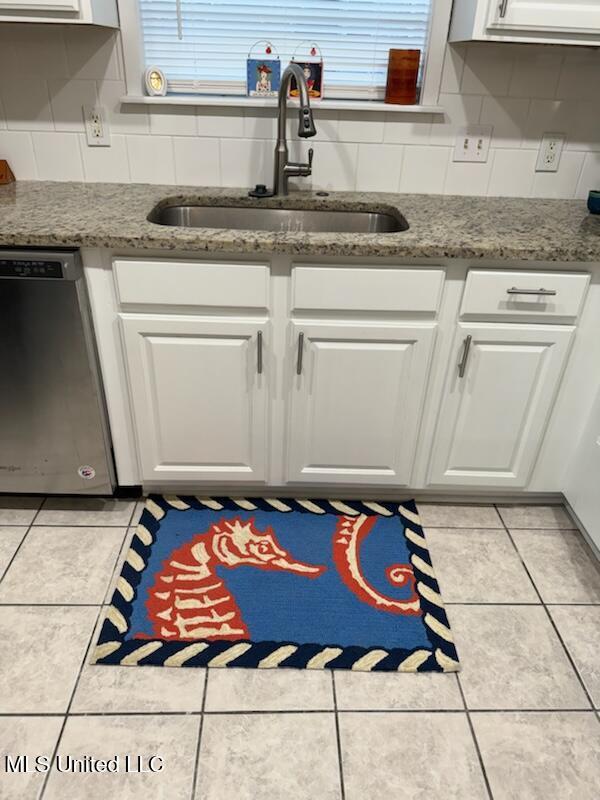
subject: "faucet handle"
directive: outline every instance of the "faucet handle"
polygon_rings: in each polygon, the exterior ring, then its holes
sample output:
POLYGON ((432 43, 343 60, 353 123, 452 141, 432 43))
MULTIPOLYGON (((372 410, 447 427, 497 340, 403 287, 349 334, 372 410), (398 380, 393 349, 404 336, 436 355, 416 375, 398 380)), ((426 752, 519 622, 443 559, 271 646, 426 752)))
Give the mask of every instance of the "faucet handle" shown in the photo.
POLYGON ((314 150, 311 146, 308 151, 308 168, 311 169, 312 167, 313 158, 314 154, 314 150))

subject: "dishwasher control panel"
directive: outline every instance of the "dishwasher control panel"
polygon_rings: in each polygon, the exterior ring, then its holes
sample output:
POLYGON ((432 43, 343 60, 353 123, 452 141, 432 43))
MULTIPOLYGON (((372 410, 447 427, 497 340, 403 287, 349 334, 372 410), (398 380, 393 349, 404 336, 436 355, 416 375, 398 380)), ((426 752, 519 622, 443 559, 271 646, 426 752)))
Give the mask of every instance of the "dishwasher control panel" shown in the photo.
POLYGON ((82 277, 82 267, 80 255, 78 250, 69 248, 59 248, 52 250, 37 248, 5 248, 0 250, 0 279, 62 280, 75 281, 82 277))
POLYGON ((62 262, 58 260, 18 259, 12 259, 0 258, 0 277, 5 278, 33 278, 59 279, 63 278, 62 262))

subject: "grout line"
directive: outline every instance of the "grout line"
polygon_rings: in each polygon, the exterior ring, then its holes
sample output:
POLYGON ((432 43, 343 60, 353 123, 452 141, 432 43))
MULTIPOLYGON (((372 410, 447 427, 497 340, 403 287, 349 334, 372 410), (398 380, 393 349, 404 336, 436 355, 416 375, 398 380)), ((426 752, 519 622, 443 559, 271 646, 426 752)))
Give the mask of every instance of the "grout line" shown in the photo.
MULTIPOLYGON (((65 712, 63 721, 51 759, 51 765, 53 765, 56 758, 63 735, 69 714, 79 682, 80 678, 88 657, 89 651, 95 636, 102 611, 102 607, 100 607, 92 628, 92 630, 85 648, 83 658, 81 662, 65 712)), ((44 780, 38 796, 39 800, 43 799, 50 777, 53 772, 52 766, 49 771, 45 774, 44 780)))
POLYGON ((125 556, 124 549, 125 543, 129 535, 130 526, 127 526, 117 552, 109 578, 104 591, 102 605, 110 605, 112 598, 108 596, 118 569, 121 563, 121 555, 125 556))
MULTIPOLYGON (((334 714, 331 708, 317 709, 253 710, 185 711, 117 711, 95 712, 69 712, 69 718, 122 717, 136 716, 153 717, 166 716, 170 717, 209 716, 247 716, 312 715, 334 714)), ((469 714, 582 714, 600 714, 600 707, 594 708, 513 708, 509 709, 489 708, 468 709, 469 714)), ((378 708, 372 709, 356 708, 339 709, 337 713, 341 715, 356 714, 465 714, 465 708, 378 708)), ((39 718, 49 718, 64 717, 66 712, 0 712, 0 719, 26 717, 39 718)))
POLYGON ((0 583, 2 582, 16 558, 18 554, 38 516, 45 500, 45 497, 40 503, 29 525, 25 526, 26 530, 19 544, 5 569, 0 577, 0 583))
POLYGON ((196 792, 201 745, 203 729, 208 683, 209 673, 209 669, 205 667, 205 675, 203 689, 203 693, 200 716, 195 754, 194 770, 190 798, 193 800, 196 796, 196 792))
POLYGON ((128 528, 133 527, 125 523, 110 523, 96 524, 74 523, 51 524, 41 523, 32 523, 32 526, 47 528, 106 528, 110 529, 121 528, 128 528))
POLYGON ((456 673, 456 681, 460 693, 466 716, 480 767, 486 788, 489 800, 494 800, 493 795, 487 774, 483 758, 473 725, 463 689, 458 673, 456 673))
POLYGON ((594 704, 576 665, 567 647, 549 610, 546 605, 520 552, 506 524, 504 523, 505 530, 525 571, 531 582, 541 602, 545 613, 558 639, 566 657, 576 677, 591 708, 594 708, 594 704))
POLYGON ((444 605, 447 606, 516 606, 529 606, 540 607, 541 602, 480 602, 471 601, 467 602, 461 601, 453 601, 451 602, 445 601, 444 605))
POLYGON ((336 729, 336 741, 337 747, 341 800, 345 800, 345 788, 341 742, 341 735, 339 722, 335 676, 333 669, 331 672, 331 678, 333 698, 335 727, 336 729))
POLYGON ((6 567, 0 575, 0 583, 2 582, 16 558, 32 526, 28 526, 20 540, 18 545, 8 563, 6 567))

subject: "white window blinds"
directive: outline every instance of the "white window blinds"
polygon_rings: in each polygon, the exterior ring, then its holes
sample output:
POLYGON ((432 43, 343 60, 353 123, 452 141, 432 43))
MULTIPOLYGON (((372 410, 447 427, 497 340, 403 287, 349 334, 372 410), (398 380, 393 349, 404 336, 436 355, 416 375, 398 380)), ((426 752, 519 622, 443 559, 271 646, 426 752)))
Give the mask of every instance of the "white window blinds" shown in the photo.
POLYGON ((320 45, 325 65, 325 96, 379 99, 384 93, 389 48, 414 48, 426 52, 431 8, 435 0, 297 0, 293 4, 274 0, 139 0, 142 26, 146 66, 158 66, 165 72, 171 91, 225 94, 244 94, 247 52, 257 40, 268 39, 276 46, 284 67, 300 43, 305 43, 298 53, 298 61, 307 54, 310 41, 320 45))

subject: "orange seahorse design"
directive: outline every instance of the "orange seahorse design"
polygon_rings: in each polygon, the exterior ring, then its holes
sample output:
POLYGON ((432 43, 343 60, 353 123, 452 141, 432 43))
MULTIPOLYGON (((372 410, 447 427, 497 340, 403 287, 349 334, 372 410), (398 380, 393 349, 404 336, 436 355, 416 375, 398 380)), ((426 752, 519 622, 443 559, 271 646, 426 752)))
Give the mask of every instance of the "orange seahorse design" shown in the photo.
POLYGON ((415 579, 412 567, 408 564, 395 564, 387 568, 386 575, 391 584, 397 586, 410 585, 411 595, 407 600, 399 600, 385 596, 375 589, 366 579, 362 571, 360 561, 360 547, 362 542, 370 532, 377 520, 377 516, 367 516, 362 514, 355 517, 349 516, 339 516, 333 539, 333 559, 342 581, 361 601, 381 611, 403 615, 417 615, 421 613, 420 601, 415 589, 415 579))
POLYGON ((236 640, 249 638, 249 632, 236 601, 216 572, 216 565, 232 568, 248 565, 265 570, 290 571, 309 578, 316 578, 326 570, 326 566, 315 566, 293 560, 277 541, 271 527, 261 531, 254 526, 254 519, 244 521, 237 517, 221 520, 209 528, 208 532, 194 536, 192 540, 172 552, 150 588, 146 606, 153 628, 153 635, 139 634, 135 638, 160 638, 185 641, 202 639, 215 640, 236 640))

